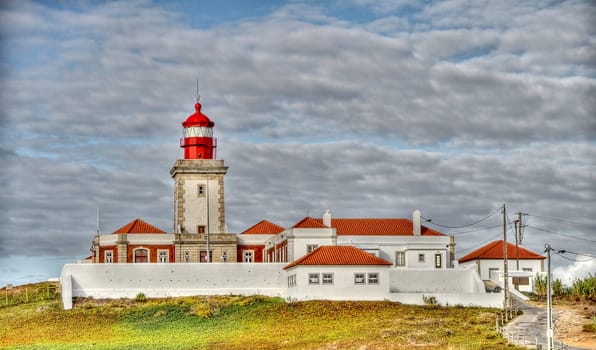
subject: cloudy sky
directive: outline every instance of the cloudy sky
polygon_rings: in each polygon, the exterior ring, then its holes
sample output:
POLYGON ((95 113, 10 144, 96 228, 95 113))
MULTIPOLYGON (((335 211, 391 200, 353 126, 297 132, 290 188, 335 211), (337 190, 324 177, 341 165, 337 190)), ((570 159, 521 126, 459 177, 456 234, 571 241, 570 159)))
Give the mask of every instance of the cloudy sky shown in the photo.
POLYGON ((322 5, 315 1, 63 1, 1 1, 0 9, 0 285, 40 280, 59 275, 61 264, 87 256, 96 227, 96 210, 100 208, 100 231, 106 234, 139 217, 169 232, 173 227, 173 182, 168 173, 175 160, 184 156, 179 147, 182 121, 192 113, 198 77, 203 111, 214 120, 219 156, 230 167, 225 181, 228 231, 239 233, 264 218, 288 228, 308 214, 317 217, 330 208, 334 217, 409 217, 416 208, 433 221, 428 226, 456 236, 458 257, 503 235, 500 207, 506 205, 508 222, 523 211, 525 247, 543 253, 545 243, 570 252, 552 259, 557 276, 569 278, 596 271, 596 177, 596 4, 592 1, 446 1, 421 3, 412 1, 335 0, 322 5))

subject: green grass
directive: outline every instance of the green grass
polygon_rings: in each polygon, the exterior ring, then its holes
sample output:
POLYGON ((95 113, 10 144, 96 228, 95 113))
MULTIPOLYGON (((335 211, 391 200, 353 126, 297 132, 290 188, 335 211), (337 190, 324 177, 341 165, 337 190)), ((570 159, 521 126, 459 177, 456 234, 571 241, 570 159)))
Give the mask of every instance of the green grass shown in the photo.
POLYGON ((341 302, 317 301, 286 303, 280 298, 225 296, 214 297, 196 297, 139 301, 122 299, 107 301, 77 300, 73 310, 63 311, 58 301, 43 301, 0 308, 0 348, 19 349, 361 349, 399 349, 415 347, 419 349, 514 349, 494 331, 495 320, 498 310, 478 308, 424 306, 410 306, 389 302, 341 302))

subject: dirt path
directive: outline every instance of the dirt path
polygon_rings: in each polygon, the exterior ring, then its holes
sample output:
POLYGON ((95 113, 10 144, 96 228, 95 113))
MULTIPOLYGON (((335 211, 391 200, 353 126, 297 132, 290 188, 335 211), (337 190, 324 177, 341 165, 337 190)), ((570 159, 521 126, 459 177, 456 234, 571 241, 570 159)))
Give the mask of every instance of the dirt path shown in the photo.
POLYGON ((590 321, 591 315, 596 315, 596 305, 573 305, 569 306, 555 306, 554 311, 558 314, 554 325, 555 337, 566 344, 576 347, 587 349, 592 349, 596 350, 596 333, 584 331, 583 326, 590 321))

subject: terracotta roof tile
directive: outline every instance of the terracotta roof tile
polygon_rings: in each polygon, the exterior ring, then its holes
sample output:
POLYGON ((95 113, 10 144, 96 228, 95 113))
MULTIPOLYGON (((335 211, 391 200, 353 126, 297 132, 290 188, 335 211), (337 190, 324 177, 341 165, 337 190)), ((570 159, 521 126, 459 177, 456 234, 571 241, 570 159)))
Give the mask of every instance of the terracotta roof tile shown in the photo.
MULTIPOLYGON (((411 220, 403 218, 332 218, 331 222, 331 226, 336 229, 336 235, 388 235, 409 236, 413 236, 413 224, 411 220)), ((444 234, 421 225, 421 236, 444 236, 444 234)), ((314 220, 322 224, 322 218, 318 218, 314 220)))
POLYGON ((352 246, 320 246, 320 247, 298 259, 283 268, 288 269, 300 265, 383 265, 390 266, 392 263, 352 246))
POLYGON ((303 219, 291 227, 294 228, 327 228, 326 226, 322 224, 322 220, 314 219, 308 216, 303 219))
POLYGON ((249 228, 240 234, 277 234, 285 230, 284 228, 280 226, 270 222, 266 220, 263 220, 249 228))
MULTIPOLYGON (((461 263, 478 259, 494 259, 503 260, 503 240, 498 240, 490 243, 477 249, 458 260, 461 263)), ((545 259, 546 257, 522 247, 518 246, 518 253, 519 259, 545 259)), ((516 259, 515 244, 508 242, 507 245, 507 255, 508 259, 516 259)))
POLYGON ((113 234, 119 234, 123 233, 132 234, 162 234, 166 232, 138 218, 129 223, 113 232, 113 234))

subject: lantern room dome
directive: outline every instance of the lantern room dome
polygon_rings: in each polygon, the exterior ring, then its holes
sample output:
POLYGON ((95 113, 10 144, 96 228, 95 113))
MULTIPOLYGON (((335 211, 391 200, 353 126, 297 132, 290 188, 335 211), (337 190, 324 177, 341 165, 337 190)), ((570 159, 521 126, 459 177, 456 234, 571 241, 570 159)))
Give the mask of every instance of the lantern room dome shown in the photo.
POLYGON ((210 118, 201 112, 201 105, 198 101, 195 104, 195 113, 189 116, 181 125, 185 128, 198 126, 199 127, 205 127, 212 128, 215 123, 209 119, 210 118))

